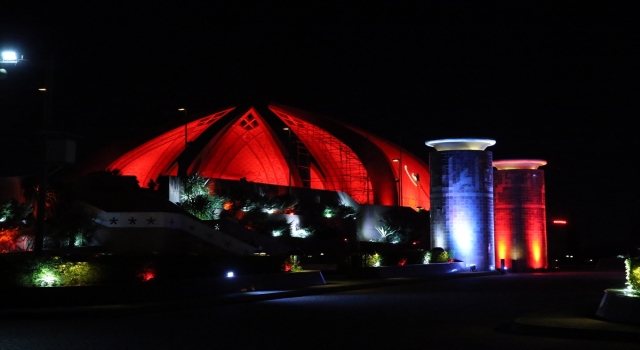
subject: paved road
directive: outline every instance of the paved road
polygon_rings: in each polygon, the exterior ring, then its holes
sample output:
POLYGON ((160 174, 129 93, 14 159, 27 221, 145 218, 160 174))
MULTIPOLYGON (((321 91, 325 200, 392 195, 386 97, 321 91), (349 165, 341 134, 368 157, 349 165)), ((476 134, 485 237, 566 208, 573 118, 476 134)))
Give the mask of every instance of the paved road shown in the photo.
POLYGON ((255 348, 278 349, 420 349, 629 349, 639 346, 626 340, 587 338, 558 335, 516 333, 511 330, 512 321, 519 317, 547 309, 562 307, 579 301, 593 303, 593 313, 605 288, 624 286, 623 273, 550 273, 546 274, 515 274, 454 279, 266 301, 109 316, 70 316, 55 315, 0 320, 0 349, 244 349, 255 348))

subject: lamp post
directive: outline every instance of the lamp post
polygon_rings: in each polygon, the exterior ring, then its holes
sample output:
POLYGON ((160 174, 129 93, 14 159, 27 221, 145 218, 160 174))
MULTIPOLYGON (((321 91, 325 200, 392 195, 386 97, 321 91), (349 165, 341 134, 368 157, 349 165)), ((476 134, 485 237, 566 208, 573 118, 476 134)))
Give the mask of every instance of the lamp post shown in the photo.
POLYGON ((288 179, 289 195, 291 195, 292 177, 292 170, 291 168, 293 163, 291 157, 292 152, 291 151, 291 132, 290 128, 286 127, 282 129, 288 132, 288 142, 287 146, 288 154, 288 162, 289 174, 288 179))
POLYGON ((0 57, 0 62, 5 63, 12 63, 14 64, 18 62, 18 60, 17 53, 13 51, 3 51, 0 57))
MULTIPOLYGON (((186 151, 188 143, 188 122, 185 122, 184 129, 184 147, 185 151, 186 151)), ((187 110, 184 108, 179 108, 178 111, 182 111, 184 114, 185 119, 186 121, 187 114, 187 110)))
POLYGON ((401 162, 401 158, 395 158, 391 160, 395 163, 398 163, 398 177, 396 181, 398 184, 398 206, 402 206, 402 175, 401 162))
POLYGON ((186 194, 188 181, 187 176, 187 169, 188 165, 185 157, 187 156, 186 153, 188 145, 188 127, 187 112, 186 108, 180 108, 177 110, 183 112, 185 120, 184 129, 184 150, 182 155, 178 157, 178 178, 182 177, 182 190, 180 196, 185 193, 186 194))
MULTIPOLYGON (((41 131, 42 141, 41 177, 38 185, 37 198, 36 226, 34 235, 33 250, 36 254, 41 254, 43 249, 43 245, 46 228, 45 222, 46 216, 46 205, 49 169, 49 156, 47 146, 48 140, 47 135, 51 133, 49 129, 51 121, 53 83, 53 69, 54 65, 53 61, 46 61, 46 75, 45 86, 37 90, 45 93, 43 108, 42 130, 41 131)), ((13 51, 3 51, 0 55, 0 64, 10 64, 17 65, 18 62, 23 60, 23 57, 18 58, 18 54, 13 51)), ((0 69, 0 77, 4 78, 6 74, 6 70, 0 69)))
POLYGON ((46 79, 44 88, 38 88, 44 93, 43 120, 42 128, 43 132, 42 139, 43 147, 43 171, 37 195, 38 195, 36 222, 36 231, 34 237, 34 252, 37 254, 42 254, 44 238, 46 230, 45 222, 46 216, 46 202, 48 182, 48 171, 47 146, 47 139, 46 132, 50 125, 52 105, 53 81, 53 63, 49 61, 47 68, 46 79))
MULTIPOLYGON (((17 64, 19 60, 17 55, 16 52, 12 51, 3 51, 0 55, 0 65, 11 64, 15 65, 17 64)), ((2 68, 0 68, 0 79, 5 79, 7 75, 7 73, 6 69, 2 68)))

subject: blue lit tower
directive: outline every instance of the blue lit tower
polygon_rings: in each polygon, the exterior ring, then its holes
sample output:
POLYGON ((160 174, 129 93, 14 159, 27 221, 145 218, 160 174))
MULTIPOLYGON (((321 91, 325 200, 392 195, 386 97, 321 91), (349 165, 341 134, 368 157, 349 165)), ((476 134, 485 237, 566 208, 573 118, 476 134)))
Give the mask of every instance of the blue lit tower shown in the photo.
POLYGON ((443 139, 425 142, 427 146, 433 147, 437 150, 429 155, 431 202, 430 220, 431 224, 431 248, 439 247, 448 250, 453 250, 455 259, 465 261, 467 268, 474 264, 479 271, 493 270, 495 266, 494 235, 494 210, 492 153, 484 149, 495 144, 495 140, 481 139, 443 139))

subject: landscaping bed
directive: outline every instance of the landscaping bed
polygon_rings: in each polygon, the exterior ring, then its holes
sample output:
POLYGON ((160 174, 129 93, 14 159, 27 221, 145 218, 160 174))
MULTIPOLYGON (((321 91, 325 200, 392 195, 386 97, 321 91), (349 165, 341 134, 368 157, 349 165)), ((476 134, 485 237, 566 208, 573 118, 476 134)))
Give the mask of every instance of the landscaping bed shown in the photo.
POLYGON ((285 277, 296 273, 283 271, 284 256, 209 256, 189 255, 111 255, 107 254, 53 255, 37 256, 31 253, 7 254, 0 256, 0 286, 7 302, 1 307, 5 309, 16 308, 138 303, 185 298, 201 297, 212 295, 273 288, 291 288, 324 283, 321 273, 312 274, 302 274, 298 277, 285 277))

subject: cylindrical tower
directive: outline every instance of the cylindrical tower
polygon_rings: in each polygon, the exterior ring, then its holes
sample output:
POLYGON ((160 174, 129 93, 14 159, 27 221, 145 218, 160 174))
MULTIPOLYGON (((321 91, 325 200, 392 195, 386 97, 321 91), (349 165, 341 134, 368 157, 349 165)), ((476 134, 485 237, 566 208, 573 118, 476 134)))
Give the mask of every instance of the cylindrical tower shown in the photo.
POLYGON ((543 160, 522 160, 504 160, 494 161, 493 166, 498 170, 494 170, 495 226, 496 252, 496 266, 501 266, 501 260, 504 259, 505 267, 517 271, 524 271, 548 268, 544 171, 537 168, 548 163, 543 160))
POLYGON ((478 271, 494 270, 495 266, 494 237, 494 214, 492 153, 484 149, 495 144, 495 140, 481 139, 443 139, 441 140, 427 141, 426 145, 437 149, 429 155, 431 202, 431 246, 453 251, 455 259, 464 261, 467 267, 474 265, 478 271))

